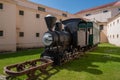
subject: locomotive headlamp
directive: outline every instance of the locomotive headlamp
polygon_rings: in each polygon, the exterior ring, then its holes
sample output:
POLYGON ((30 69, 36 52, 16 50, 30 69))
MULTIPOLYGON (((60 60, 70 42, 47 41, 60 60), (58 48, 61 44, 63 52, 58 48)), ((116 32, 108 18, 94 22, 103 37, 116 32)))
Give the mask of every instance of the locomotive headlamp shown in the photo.
POLYGON ((51 45, 53 41, 52 34, 48 33, 45 33, 42 39, 43 44, 46 46, 50 46, 51 45))

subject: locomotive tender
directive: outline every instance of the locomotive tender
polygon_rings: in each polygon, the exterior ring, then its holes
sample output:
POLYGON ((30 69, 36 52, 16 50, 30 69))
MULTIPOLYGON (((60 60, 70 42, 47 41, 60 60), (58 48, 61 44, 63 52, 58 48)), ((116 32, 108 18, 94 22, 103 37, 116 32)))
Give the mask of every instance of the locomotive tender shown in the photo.
POLYGON ((74 58, 79 55, 81 51, 85 51, 90 49, 91 48, 95 46, 99 43, 99 38, 100 32, 99 28, 95 22, 86 21, 80 18, 75 18, 64 20, 65 21, 56 22, 57 18, 51 15, 47 15, 45 18, 45 20, 47 25, 48 31, 44 33, 42 40, 43 44, 45 45, 45 49, 43 53, 41 55, 42 58, 48 58, 53 60, 54 61, 54 65, 60 65, 65 62, 70 60, 70 59, 74 58), (62 29, 62 25, 64 25, 64 29, 62 29))

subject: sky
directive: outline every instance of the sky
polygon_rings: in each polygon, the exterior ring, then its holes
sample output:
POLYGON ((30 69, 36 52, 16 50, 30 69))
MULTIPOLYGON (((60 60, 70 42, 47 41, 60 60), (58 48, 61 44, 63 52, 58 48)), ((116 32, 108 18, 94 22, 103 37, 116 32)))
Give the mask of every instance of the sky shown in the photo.
POLYGON ((73 14, 82 10, 83 10, 91 8, 105 4, 116 1, 118 0, 28 0, 39 4, 40 4, 50 7, 64 11, 69 12, 67 13, 72 13, 73 14))

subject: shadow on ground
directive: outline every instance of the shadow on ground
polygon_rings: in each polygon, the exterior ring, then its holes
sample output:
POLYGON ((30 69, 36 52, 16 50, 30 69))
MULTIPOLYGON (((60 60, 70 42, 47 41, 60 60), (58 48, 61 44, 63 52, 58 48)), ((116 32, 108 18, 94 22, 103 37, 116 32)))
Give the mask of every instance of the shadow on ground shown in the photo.
POLYGON ((98 69, 99 66, 92 63, 94 62, 99 63, 97 62, 102 63, 106 63, 110 61, 116 62, 120 62, 120 58, 118 57, 113 57, 109 55, 94 54, 87 54, 87 57, 82 57, 81 59, 72 61, 62 66, 64 67, 61 69, 65 69, 73 71, 82 72, 80 71, 88 72, 92 74, 98 75, 104 73, 102 71, 98 69))

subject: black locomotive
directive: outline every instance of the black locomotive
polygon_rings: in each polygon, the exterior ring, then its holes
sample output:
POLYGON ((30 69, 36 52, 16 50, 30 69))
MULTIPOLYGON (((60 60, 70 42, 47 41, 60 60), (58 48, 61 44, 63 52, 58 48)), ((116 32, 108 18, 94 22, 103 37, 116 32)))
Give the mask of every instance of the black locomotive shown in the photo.
POLYGON ((42 40, 44 45, 45 45, 45 49, 43 53, 41 55, 42 58, 48 58, 53 60, 54 61, 54 65, 60 65, 65 62, 77 57, 78 57, 79 54, 80 56, 80 52, 88 50, 93 47, 97 45, 99 42, 99 32, 100 34, 99 28, 96 23, 84 20, 80 18, 75 18, 64 20, 65 21, 56 22, 57 18, 53 16, 49 15, 48 14, 45 18, 45 19, 47 26, 48 30, 43 36, 42 40), (62 25, 64 25, 64 29, 62 29, 62 25))
MULTIPOLYGON (((7 66, 4 68, 5 74, 6 72, 9 76, 14 77, 24 75, 26 74, 28 77, 28 79, 26 80, 35 80, 36 76, 35 74, 38 69, 41 73, 48 74, 47 69, 48 66, 53 65, 60 65, 71 60, 75 59, 80 57, 81 53, 90 49, 96 46, 99 42, 99 28, 96 24, 96 23, 83 20, 84 19, 76 18, 68 19, 63 21, 57 22, 55 21, 57 20, 56 17, 49 15, 45 17, 46 25, 47 23, 48 31, 43 35, 43 39, 42 39, 44 46, 45 44, 45 49, 43 53, 41 54, 41 58, 39 59, 32 60, 21 63, 19 63, 12 65, 7 66), (62 29, 62 25, 64 25, 64 29, 62 29)), ((12 79, 11 77, 10 79, 12 79)))

